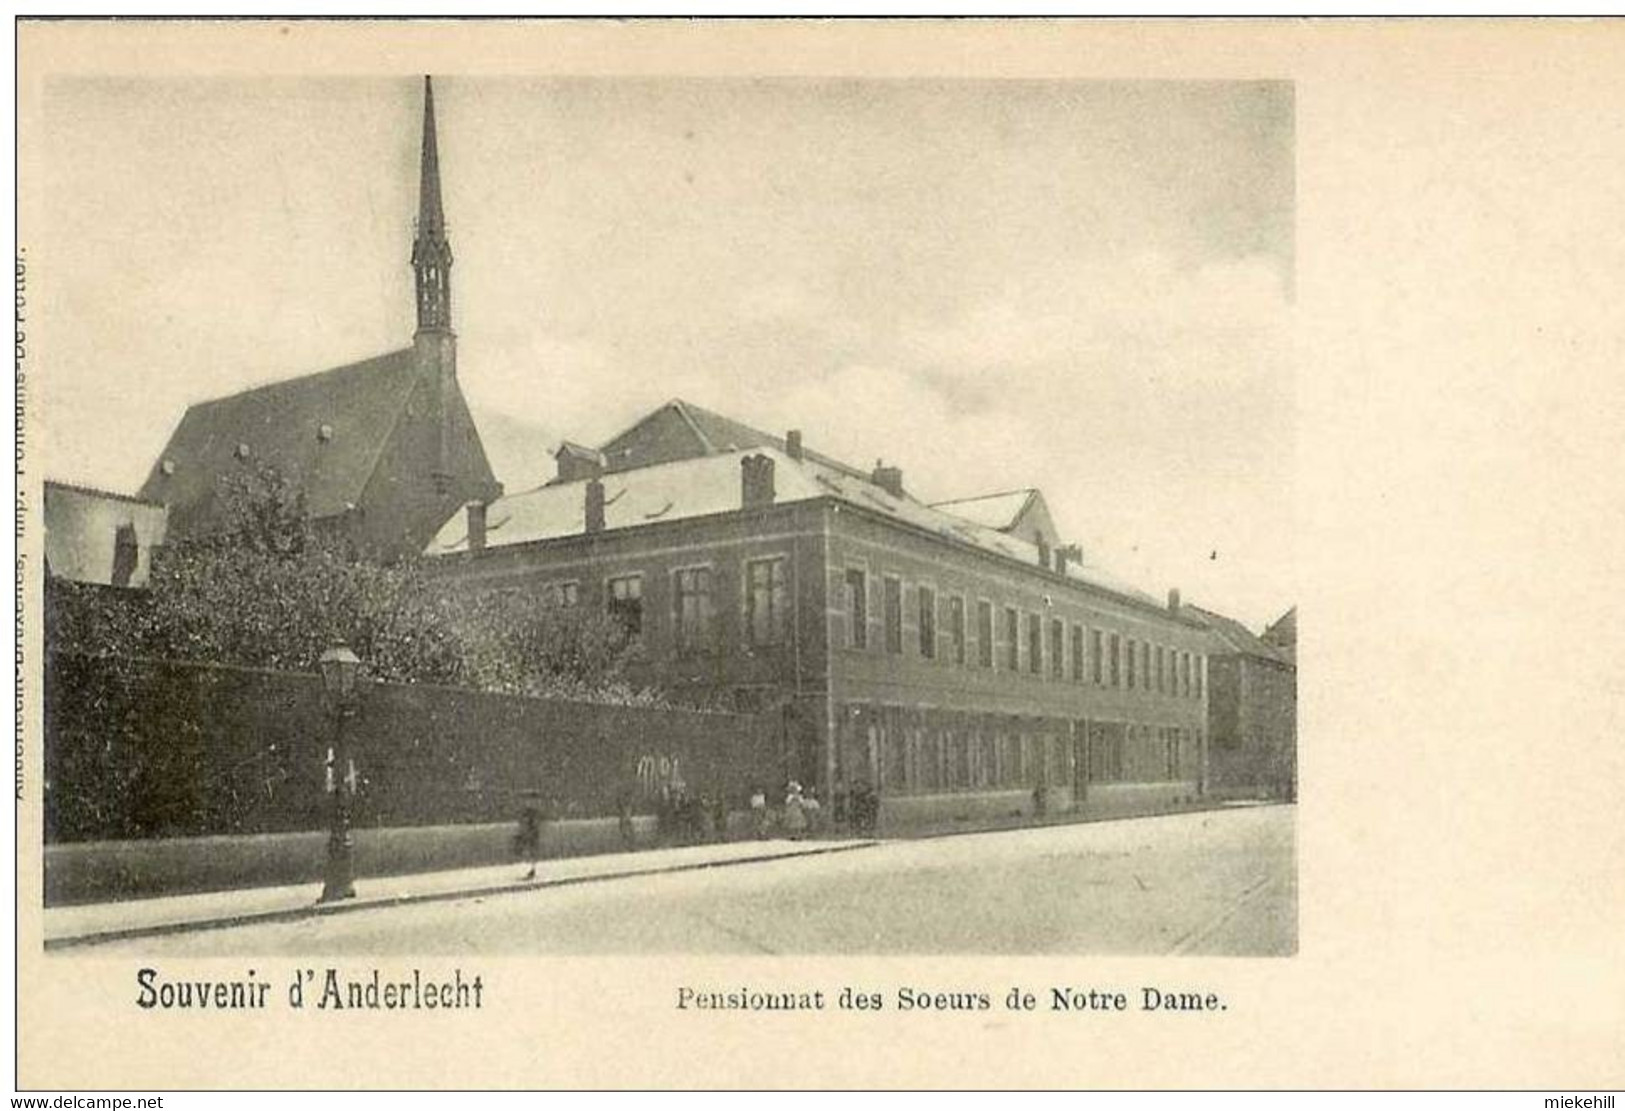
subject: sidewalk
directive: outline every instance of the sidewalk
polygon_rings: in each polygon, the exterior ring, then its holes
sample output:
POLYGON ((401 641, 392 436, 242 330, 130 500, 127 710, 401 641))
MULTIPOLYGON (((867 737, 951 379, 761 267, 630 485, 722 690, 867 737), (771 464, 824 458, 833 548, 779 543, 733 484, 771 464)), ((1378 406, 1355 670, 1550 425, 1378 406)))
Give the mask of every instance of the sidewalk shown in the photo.
POLYGON ((877 844, 874 840, 800 841, 777 840, 717 843, 540 861, 535 880, 522 879, 526 866, 521 863, 411 875, 356 878, 354 899, 317 905, 322 882, 271 888, 256 888, 140 900, 47 908, 44 912, 44 946, 48 950, 119 940, 254 923, 281 921, 385 907, 523 891, 641 875, 675 872, 853 850, 877 844))

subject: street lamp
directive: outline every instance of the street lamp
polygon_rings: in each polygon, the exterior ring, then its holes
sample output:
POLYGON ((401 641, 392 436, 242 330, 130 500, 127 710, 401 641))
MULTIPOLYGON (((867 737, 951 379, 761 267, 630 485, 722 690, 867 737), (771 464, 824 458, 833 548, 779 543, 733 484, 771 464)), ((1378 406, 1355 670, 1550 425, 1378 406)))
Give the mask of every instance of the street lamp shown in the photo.
POLYGON ((323 890, 318 902, 325 903, 354 897, 353 843, 350 831, 350 806, 355 784, 349 769, 348 741, 350 725, 357 712, 356 694, 361 662, 352 650, 341 644, 324 650, 318 662, 326 699, 334 720, 334 742, 331 749, 330 783, 333 799, 323 890))

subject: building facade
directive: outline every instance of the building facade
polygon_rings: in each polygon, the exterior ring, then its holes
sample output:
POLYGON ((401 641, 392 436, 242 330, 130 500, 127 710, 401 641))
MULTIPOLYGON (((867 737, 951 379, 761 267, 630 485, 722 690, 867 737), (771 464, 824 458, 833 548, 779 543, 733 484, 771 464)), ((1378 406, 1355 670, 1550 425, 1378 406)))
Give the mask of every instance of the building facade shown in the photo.
MULTIPOLYGON (((1254 634, 1234 619, 1196 607, 1189 607, 1193 615, 1208 624, 1213 633, 1213 649, 1209 664, 1209 769, 1211 790, 1222 796, 1292 799, 1296 798, 1296 669, 1291 649, 1281 648, 1254 634)), ((1295 608, 1271 628, 1290 628, 1295 645, 1295 608)))
POLYGON ((440 572, 473 589, 538 590, 562 605, 598 606, 622 619, 639 643, 633 677, 696 697, 781 714, 783 772, 833 798, 839 810, 856 797, 878 796, 881 824, 941 823, 1051 811, 1124 812, 1179 804, 1205 791, 1208 629, 1177 604, 1154 600, 1081 561, 1077 549, 1034 540, 922 503, 907 493, 900 468, 881 465, 868 473, 808 451, 797 432, 774 438, 684 402, 671 402, 601 448, 560 452, 560 477, 540 488, 477 506, 444 529, 427 551, 440 572))
POLYGON ((166 507, 131 496, 47 480, 43 489, 43 511, 46 578, 117 587, 142 587, 147 584, 154 549, 164 542, 167 530, 166 507))

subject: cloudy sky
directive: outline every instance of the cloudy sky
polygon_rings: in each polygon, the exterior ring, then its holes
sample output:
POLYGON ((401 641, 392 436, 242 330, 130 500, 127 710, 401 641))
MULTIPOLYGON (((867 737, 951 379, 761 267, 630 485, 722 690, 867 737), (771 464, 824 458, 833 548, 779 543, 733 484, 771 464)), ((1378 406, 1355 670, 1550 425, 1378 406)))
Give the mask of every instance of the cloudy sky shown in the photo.
MULTIPOLYGON (((453 246, 460 375, 500 478, 514 491, 546 479, 559 438, 599 443, 660 402, 678 396, 772 431, 801 427, 810 446, 867 467, 880 457, 902 466, 910 491, 932 501, 1032 485, 1043 488, 1061 527, 1096 559, 1157 594, 1177 584, 1187 597, 1260 625, 1293 603, 1292 89, 1277 83, 492 80, 449 75, 436 81, 444 191, 453 246)), ((32 383, 44 468, 51 477, 134 491, 189 402, 407 345, 413 326, 409 243, 416 202, 420 80, 71 80, 48 87, 44 149, 46 227, 28 238, 38 338, 32 383)))

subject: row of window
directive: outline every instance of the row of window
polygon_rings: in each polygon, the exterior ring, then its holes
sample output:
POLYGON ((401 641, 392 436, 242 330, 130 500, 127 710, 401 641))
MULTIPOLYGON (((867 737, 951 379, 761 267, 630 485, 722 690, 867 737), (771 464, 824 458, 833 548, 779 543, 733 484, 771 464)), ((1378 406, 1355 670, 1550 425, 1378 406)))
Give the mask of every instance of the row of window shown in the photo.
POLYGON ((1103 783, 1172 781, 1182 778, 1187 753, 1193 753, 1199 741, 1196 731, 1174 727, 1122 726, 1074 746, 1064 736, 1027 732, 939 730, 912 728, 886 730, 871 739, 879 749, 880 789, 887 794, 965 790, 1030 788, 1038 786, 1084 786, 1080 781, 1103 783))
MULTIPOLYGON (((974 666, 986 669, 1024 670, 1031 674, 1103 686, 1160 693, 1180 697, 1201 698, 1204 693, 1204 656, 1052 617, 1047 624, 1040 614, 1005 606, 998 614, 1000 638, 995 639, 995 607, 989 600, 976 601, 974 666)), ((845 572, 845 602, 849 648, 867 650, 870 645, 868 574, 852 567, 845 572)), ((905 653, 903 618, 904 586, 899 577, 887 576, 882 579, 882 623, 884 651, 895 655, 905 653)), ((932 587, 921 585, 913 589, 917 596, 918 654, 925 659, 939 658, 939 599, 932 587)), ((963 666, 969 663, 965 597, 949 596, 941 614, 946 626, 948 663, 963 666)))
MULTIPOLYGON (((680 653, 699 653, 716 648, 718 604, 714 568, 707 565, 675 569, 672 573, 672 627, 674 644, 680 653)), ((752 647, 780 644, 789 636, 790 599, 785 557, 773 557, 745 562, 745 636, 752 647)), ((645 578, 641 572, 610 577, 605 584, 606 609, 630 637, 641 638, 646 629, 645 578)), ((553 583, 544 588, 551 603, 568 608, 578 605, 581 598, 578 581, 553 583)))

